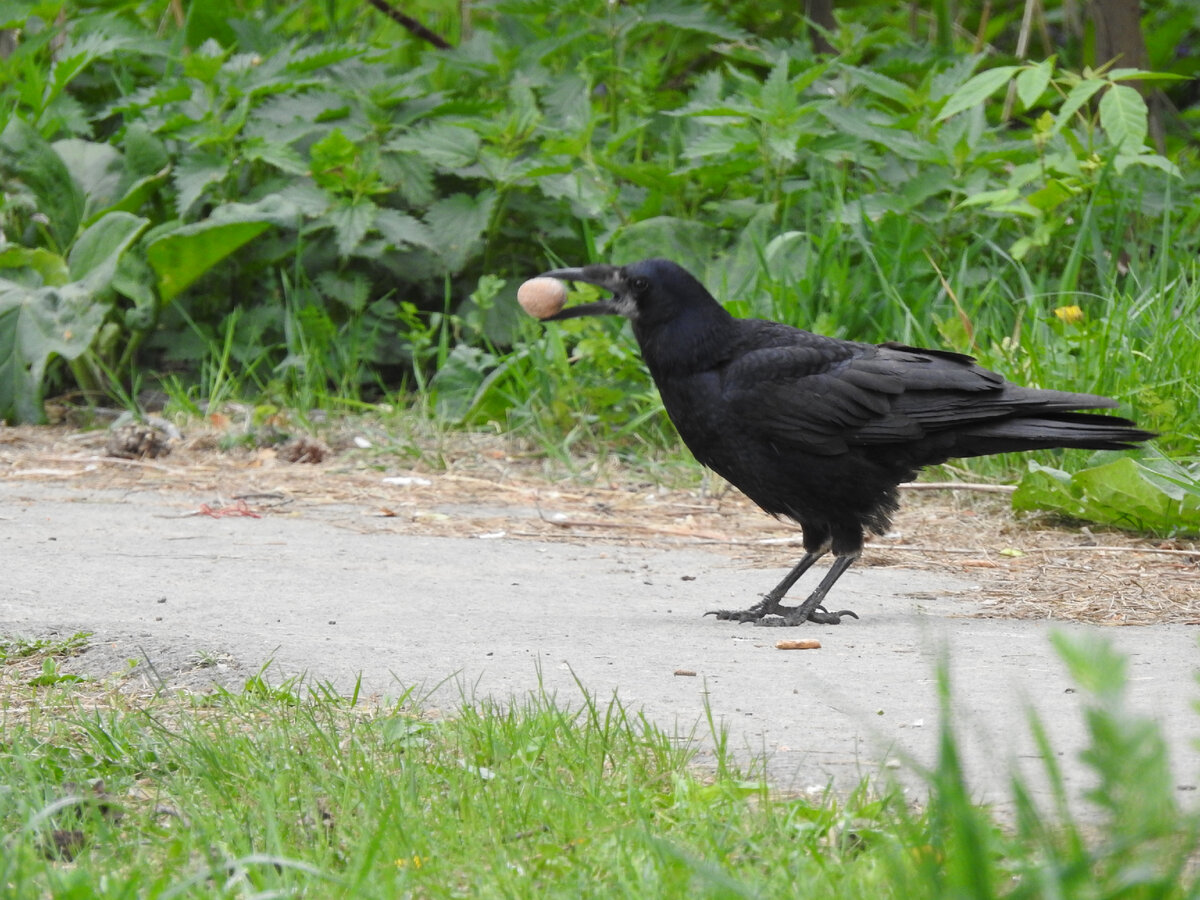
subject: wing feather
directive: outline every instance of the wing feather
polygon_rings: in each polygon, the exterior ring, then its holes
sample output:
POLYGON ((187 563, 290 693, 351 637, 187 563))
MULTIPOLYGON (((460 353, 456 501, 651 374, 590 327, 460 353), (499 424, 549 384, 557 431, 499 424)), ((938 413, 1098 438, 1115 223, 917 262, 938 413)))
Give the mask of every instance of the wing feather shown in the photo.
POLYGON ((837 341, 782 326, 772 330, 766 347, 748 348, 734 354, 722 374, 722 391, 747 430, 819 455, 847 453, 851 447, 917 441, 941 432, 956 431, 1012 416, 1115 405, 1112 401, 1090 395, 1028 389, 1009 384, 1002 376, 977 365, 972 357, 952 352, 920 349, 892 343, 875 345, 837 341))

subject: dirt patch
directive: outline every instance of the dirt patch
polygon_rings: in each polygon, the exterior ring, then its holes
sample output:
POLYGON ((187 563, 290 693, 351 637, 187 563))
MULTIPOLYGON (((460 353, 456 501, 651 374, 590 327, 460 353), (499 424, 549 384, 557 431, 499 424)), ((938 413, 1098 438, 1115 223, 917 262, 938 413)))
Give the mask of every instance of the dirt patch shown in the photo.
MULTIPOLYGON (((286 515, 291 502, 353 506, 355 511, 335 520, 340 528, 416 535, 498 537, 662 547, 702 545, 744 560, 780 566, 799 553, 800 529, 772 519, 723 483, 670 489, 614 462, 576 478, 502 436, 486 434, 439 435, 433 463, 380 449, 380 430, 361 432, 350 426, 331 428, 320 453, 296 454, 267 447, 230 446, 229 432, 205 426, 194 427, 153 460, 108 456, 106 431, 0 426, 0 474, 13 488, 23 481, 55 482, 78 487, 208 495, 213 499, 181 515, 238 516, 286 515)), ((1064 527, 1033 518, 1016 519, 1005 495, 976 490, 906 490, 892 533, 869 543, 861 565, 932 569, 978 579, 984 617, 1065 620, 1111 625, 1200 624, 1200 542, 1160 541, 1117 532, 1064 527)))

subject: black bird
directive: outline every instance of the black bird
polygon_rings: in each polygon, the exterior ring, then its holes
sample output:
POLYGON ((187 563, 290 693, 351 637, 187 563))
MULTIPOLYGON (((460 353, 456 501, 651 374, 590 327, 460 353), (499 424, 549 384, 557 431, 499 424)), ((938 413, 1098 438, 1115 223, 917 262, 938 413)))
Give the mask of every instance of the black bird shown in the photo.
POLYGON ((862 552, 865 532, 885 533, 898 506, 897 484, 913 479, 921 467, 955 458, 1046 448, 1126 449, 1154 436, 1127 419, 1076 411, 1116 407, 1115 400, 1095 395, 1020 387, 975 364, 972 357, 952 352, 915 348, 892 342, 875 345, 829 338, 769 320, 734 318, 688 271, 666 259, 651 259, 621 267, 599 264, 549 271, 542 276, 596 285, 612 293, 612 297, 560 310, 543 321, 609 314, 627 317, 669 417, 695 458, 736 486, 768 514, 792 518, 802 526, 805 555, 775 588, 749 609, 713 611, 717 618, 765 625, 836 624, 852 611, 829 612, 823 605, 827 592, 862 552), (783 596, 818 559, 831 549, 836 559, 826 575, 802 604, 784 607, 783 596))

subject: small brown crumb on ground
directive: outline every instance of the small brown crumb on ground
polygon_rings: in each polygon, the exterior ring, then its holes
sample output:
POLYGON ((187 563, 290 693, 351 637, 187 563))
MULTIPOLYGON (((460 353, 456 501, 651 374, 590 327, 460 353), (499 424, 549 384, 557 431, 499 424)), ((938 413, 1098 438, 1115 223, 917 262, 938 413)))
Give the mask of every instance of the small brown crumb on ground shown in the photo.
POLYGON ((780 640, 775 645, 777 649, 786 650, 798 650, 821 649, 821 644, 819 640, 811 639, 798 640, 791 639, 789 640, 780 640))

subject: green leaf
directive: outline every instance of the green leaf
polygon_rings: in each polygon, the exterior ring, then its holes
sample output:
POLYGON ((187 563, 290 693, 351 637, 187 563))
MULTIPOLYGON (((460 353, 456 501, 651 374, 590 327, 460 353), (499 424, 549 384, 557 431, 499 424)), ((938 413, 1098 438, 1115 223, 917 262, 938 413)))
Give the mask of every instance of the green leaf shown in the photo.
POLYGON ((1069 123, 1072 116, 1091 99, 1093 95, 1106 85, 1105 81, 1098 79, 1090 79, 1081 82, 1071 89, 1055 116, 1056 121, 1051 134, 1056 133, 1069 123))
POLYGON ((41 248, 31 248, 9 245, 0 251, 0 272, 7 279, 29 287, 39 287, 43 285, 60 286, 70 281, 66 260, 60 255, 41 248))
POLYGON ((149 42, 144 48, 132 38, 117 38, 106 36, 98 32, 85 29, 78 29, 78 38, 69 39, 56 54, 47 101, 51 101, 63 92, 72 80, 77 76, 95 60, 113 55, 114 51, 137 49, 155 51, 155 46, 149 42))
POLYGON ((647 10, 638 14, 641 24, 664 25, 673 30, 694 31, 727 41, 742 41, 748 39, 746 33, 719 17, 702 4, 679 2, 658 2, 652 5, 637 8, 647 10))
POLYGON ((123 143, 125 167, 131 176, 150 177, 158 174, 170 164, 170 158, 162 140, 149 129, 145 123, 136 120, 126 130, 123 143))
POLYGON ((496 193, 490 190, 486 190, 475 196, 459 193, 438 201, 431 206, 426 215, 427 223, 436 243, 436 247, 450 272, 460 271, 477 247, 481 235, 487 230, 496 201, 496 193))
POLYGON ((861 85, 872 93, 898 103, 905 109, 912 109, 918 104, 915 92, 907 85, 870 69, 844 65, 839 67, 840 71, 847 73, 852 83, 861 85))
POLYGON ((1003 66, 987 70, 974 76, 952 93, 937 116, 936 121, 944 120, 960 112, 980 105, 998 89, 1009 82, 1013 76, 1022 67, 1014 66, 1003 66))
POLYGON ((61 158, 33 127, 14 115, 0 134, 0 173, 24 184, 36 198, 39 212, 48 219, 48 227, 57 251, 65 250, 75 237, 83 215, 84 197, 61 158))
POLYGON ((1195 484, 1197 473, 1185 473, 1168 477, 1146 464, 1127 457, 1112 463, 1084 470, 1072 475, 1033 463, 1014 493, 1012 502, 1014 510, 1048 510, 1075 519, 1097 522, 1130 530, 1169 535, 1200 534, 1200 490, 1186 486, 1195 484))
POLYGON ((1145 101, 1137 90, 1125 85, 1113 85, 1104 94, 1099 103, 1099 116, 1101 126, 1115 147, 1135 152, 1144 147, 1148 131, 1148 111, 1145 101))
POLYGON ((1178 178, 1182 178, 1182 171, 1173 161, 1155 153, 1139 153, 1135 154, 1119 153, 1114 161, 1114 171, 1120 176, 1129 165, 1140 165, 1157 169, 1178 178))
POLYGON ((72 138, 55 142, 52 147, 67 168, 76 184, 82 192, 85 200, 84 217, 89 217, 109 206, 118 198, 124 173, 123 161, 119 152, 112 145, 72 138))
POLYGON ((978 206, 983 205, 995 208, 1009 204, 1018 199, 1020 195, 1018 190, 1010 187, 976 193, 967 197, 958 204, 959 208, 978 206))
POLYGON ((1043 212, 1049 212, 1074 196, 1074 192, 1060 180, 1050 178, 1044 186, 1028 195, 1025 199, 1033 207, 1043 212))
POLYGON ((375 228, 392 246, 415 246, 432 248, 436 245, 430 231, 423 223, 411 216, 392 209, 378 209, 374 223, 375 228))
POLYGON ((244 149, 244 155, 247 160, 254 160, 263 162, 283 172, 294 175, 306 175, 309 168, 299 153, 289 145, 271 142, 261 139, 253 139, 248 141, 244 149))
POLYGON ((78 283, 32 289, 0 278, 0 420, 41 422, 40 393, 47 363, 54 354, 73 360, 87 350, 102 325, 108 308, 95 300, 94 294, 78 283))
POLYGON ((789 59, 786 53, 781 53, 763 85, 759 101, 765 114, 764 121, 775 124, 786 122, 798 105, 798 96, 789 79, 789 59))
POLYGON ((1023 68, 1015 79, 1017 95, 1024 109, 1028 110, 1034 105, 1046 90, 1049 84, 1053 70, 1053 60, 1046 60, 1034 66, 1023 68))
POLYGON ((315 181, 322 187, 335 190, 346 181, 346 171, 356 166, 359 156, 358 144, 353 143, 340 129, 336 128, 310 148, 311 167, 315 181))
POLYGON ((327 217, 334 228, 338 255, 348 256, 361 242, 375 222, 378 206, 368 198, 361 197, 335 204, 328 212, 327 217))
POLYGON ((413 152, 434 165, 447 170, 455 170, 474 163, 478 155, 481 140, 477 132, 465 127, 442 123, 435 123, 396 137, 386 145, 386 150, 413 152))
POLYGON ((471 411, 481 400, 490 386, 503 372, 511 362, 512 358, 498 365, 495 357, 486 351, 464 344, 457 344, 451 351, 431 381, 434 397, 435 410, 441 419, 458 424, 464 421, 471 411))
POLYGON ((98 296, 110 286, 119 260, 149 222, 124 212, 110 213, 79 235, 66 262, 67 275, 75 280, 62 284, 64 261, 43 251, 26 251, 15 259, 4 253, 4 261, 19 262, 43 275, 44 285, 0 279, 0 420, 41 421, 40 394, 46 366, 52 355, 73 359, 86 352, 99 332, 110 309, 109 303, 99 302, 98 296))
POLYGON ((146 246, 147 260, 157 275, 159 293, 164 302, 173 299, 218 263, 260 234, 273 224, 293 225, 297 217, 295 207, 274 195, 252 205, 232 204, 219 208, 209 220, 180 227, 160 235, 146 246))
POLYGON ((229 172, 228 160, 221 155, 211 151, 195 151, 181 158, 177 164, 173 174, 173 178, 178 195, 176 201, 177 215, 184 217, 209 185, 221 182, 229 172))
POLYGON ((106 214, 82 233, 74 244, 67 258, 71 278, 81 284, 86 291, 97 293, 107 288, 113 277, 120 257, 149 224, 149 220, 120 211, 106 214))
POLYGON ((120 258, 149 222, 121 211, 107 215, 80 235, 66 261, 40 250, 2 256, 3 261, 18 263, 39 273, 45 283, 38 285, 30 279, 0 279, 0 418, 27 421, 41 421, 40 393, 47 363, 54 354, 73 360, 88 350, 103 324, 111 305, 99 301, 98 296, 110 286, 120 258), (75 280, 63 283, 64 262, 67 276, 75 280))

